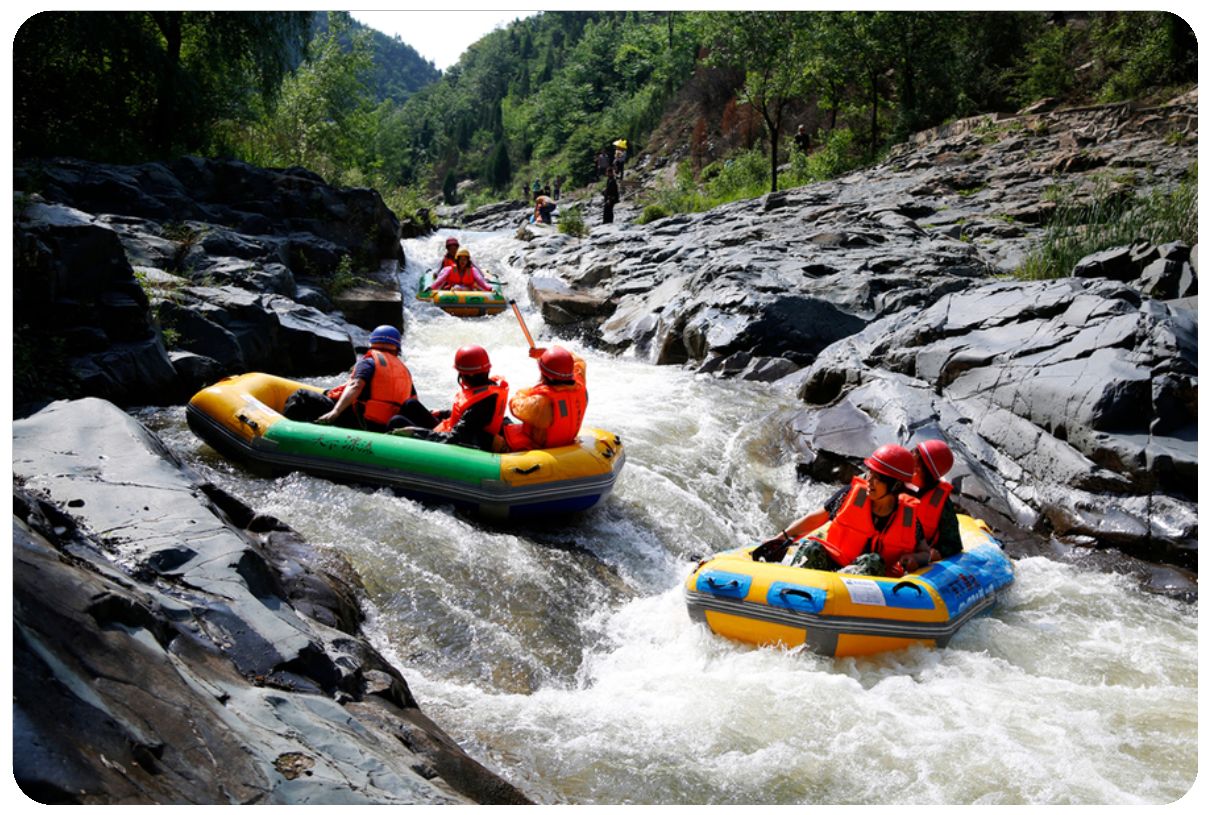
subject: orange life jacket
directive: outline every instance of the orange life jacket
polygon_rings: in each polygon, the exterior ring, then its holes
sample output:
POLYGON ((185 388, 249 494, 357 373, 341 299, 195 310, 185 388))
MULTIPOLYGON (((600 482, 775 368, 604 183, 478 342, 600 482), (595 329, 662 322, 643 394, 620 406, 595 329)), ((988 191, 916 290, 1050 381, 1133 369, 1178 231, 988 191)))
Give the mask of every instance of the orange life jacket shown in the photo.
POLYGON ((935 545, 938 536, 940 519, 946 502, 953 489, 953 485, 947 481, 941 480, 931 491, 917 495, 918 505, 917 518, 923 530, 925 538, 931 545, 935 545))
POLYGON ((452 266, 456 266, 456 258, 446 255, 441 258, 441 265, 439 270, 443 270, 445 267, 452 266))
POLYGON ((875 552, 882 556, 888 575, 898 576, 903 573, 897 562, 901 556, 914 551, 916 546, 917 499, 900 493, 895 512, 882 532, 874 527, 868 481, 856 476, 844 501, 827 530, 825 539, 819 539, 831 558, 842 567, 849 565, 860 555, 875 552))
POLYGON ((509 449, 513 451, 554 448, 572 444, 578 435, 588 402, 588 393, 584 382, 578 380, 573 384, 553 386, 543 382, 529 389, 529 395, 541 395, 548 399, 552 407, 553 419, 551 425, 544 429, 525 423, 512 424, 504 426, 504 437, 509 449))
POLYGON ((493 435, 499 435, 507 405, 509 387, 506 381, 498 377, 492 377, 489 384, 471 388, 462 387, 456 396, 451 407, 450 416, 438 424, 434 430, 441 432, 448 432, 452 430, 465 412, 473 406, 494 394, 498 398, 490 422, 482 429, 493 435))
POLYGON ((409 369, 398 356, 371 349, 365 356, 374 358, 375 370, 369 382, 368 394, 364 387, 359 397, 365 420, 381 425, 386 425, 412 393, 413 384, 409 369))

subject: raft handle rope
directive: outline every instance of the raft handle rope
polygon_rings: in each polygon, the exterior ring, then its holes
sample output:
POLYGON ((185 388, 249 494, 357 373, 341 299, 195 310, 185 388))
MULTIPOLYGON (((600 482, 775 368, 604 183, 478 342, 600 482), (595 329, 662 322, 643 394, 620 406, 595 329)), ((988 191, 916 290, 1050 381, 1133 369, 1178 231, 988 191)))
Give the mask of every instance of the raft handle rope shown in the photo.
POLYGON ((707 576, 706 581, 710 587, 715 588, 731 589, 738 588, 739 584, 738 580, 732 580, 725 584, 721 584, 712 577, 707 576))
POLYGON ((923 594, 922 588, 917 584, 913 582, 899 581, 891 591, 896 595, 902 588, 913 588, 921 597, 923 594))
POLYGON ((237 414, 237 419, 242 423, 250 427, 254 431, 259 431, 259 427, 257 422, 248 418, 243 414, 237 414))
POLYGON ((786 595, 802 597, 812 601, 816 598, 811 593, 807 591, 799 589, 787 588, 782 588, 780 591, 780 595, 784 596, 786 595))
POLYGON ((513 469, 517 474, 524 475, 533 474, 531 473, 535 472, 540 469, 540 463, 528 468, 524 468, 514 467, 513 469))

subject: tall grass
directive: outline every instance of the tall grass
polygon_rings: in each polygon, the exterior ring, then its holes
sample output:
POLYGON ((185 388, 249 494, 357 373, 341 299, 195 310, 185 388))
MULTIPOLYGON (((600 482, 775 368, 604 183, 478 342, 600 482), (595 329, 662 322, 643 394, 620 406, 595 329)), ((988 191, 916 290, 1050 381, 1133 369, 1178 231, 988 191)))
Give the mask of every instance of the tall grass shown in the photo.
MULTIPOLYGON (((691 166, 685 161, 678 168, 674 182, 651 193, 643 202, 644 208, 637 222, 646 223, 677 213, 705 211, 732 201, 759 197, 770 191, 771 181, 768 154, 760 149, 751 149, 736 153, 723 161, 713 162, 702 169, 699 177, 694 177, 691 166)), ((862 158, 854 134, 847 128, 819 134, 820 147, 807 156, 797 151, 792 152, 788 171, 779 174, 779 187, 783 189, 833 178, 870 163, 862 158)))
POLYGON ((1131 245, 1136 241, 1148 241, 1155 245, 1180 240, 1191 246, 1197 244, 1198 232, 1197 168, 1194 164, 1185 180, 1174 188, 1137 195, 1122 194, 1111 189, 1106 181, 1099 182, 1088 199, 1078 200, 1069 192, 1059 193, 1057 207, 1038 246, 1028 255, 1016 274, 1019 279, 1033 280, 1068 277, 1079 260, 1088 255, 1114 247, 1131 245))

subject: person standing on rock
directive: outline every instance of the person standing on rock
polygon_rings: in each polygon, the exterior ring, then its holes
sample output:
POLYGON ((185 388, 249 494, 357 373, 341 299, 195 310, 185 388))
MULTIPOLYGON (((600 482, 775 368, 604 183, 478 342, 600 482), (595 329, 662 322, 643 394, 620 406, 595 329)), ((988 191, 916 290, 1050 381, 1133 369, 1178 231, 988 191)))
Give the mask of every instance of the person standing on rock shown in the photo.
POLYGON ((536 386, 519 390, 510 401, 510 410, 519 422, 503 425, 503 436, 507 450, 514 452, 560 447, 574 443, 578 435, 588 403, 586 384, 586 361, 558 345, 547 349, 536 347, 530 349, 529 355, 538 361, 541 380, 536 386))
POLYGON ((595 162, 596 178, 602 177, 605 173, 607 168, 612 164, 607 150, 603 149, 597 155, 595 162))
POLYGON ((384 432, 392 418, 398 413, 431 415, 419 402, 409 369, 399 356, 401 349, 401 332, 393 326, 381 325, 370 334, 370 348, 357 362, 345 383, 319 394, 307 389, 300 389, 288 399, 283 412, 288 419, 305 420, 304 415, 313 412, 322 401, 329 409, 313 420, 316 424, 384 432))
POLYGON ((788 525, 780 534, 761 543, 752 553, 753 560, 779 563, 790 545, 805 537, 795 553, 791 565, 804 568, 872 576, 899 576, 927 562, 929 548, 918 520, 918 501, 906 491, 914 475, 914 457, 903 447, 895 443, 881 446, 865 460, 866 473, 853 478, 849 486, 836 491, 823 506, 788 525), (824 537, 816 531, 829 520, 830 524, 824 537))
POLYGON ((794 143, 798 150, 804 155, 809 154, 810 141, 810 137, 806 130, 804 125, 799 124, 794 139, 794 143))
POLYGON ((918 563, 915 567, 960 553, 963 549, 956 510, 950 498, 953 486, 942 477, 952 468, 954 461, 953 452, 943 440, 929 438, 914 448, 915 472, 912 484, 918 503, 918 519, 930 549, 929 560, 918 563))
POLYGON ((537 224, 552 224, 553 214, 557 206, 551 198, 543 194, 536 197, 533 222, 537 224))
POLYGON ((620 201, 619 186, 613 169, 611 166, 606 169, 606 182, 604 194, 604 206, 602 220, 603 223, 609 224, 613 222, 613 215, 614 205, 620 201))

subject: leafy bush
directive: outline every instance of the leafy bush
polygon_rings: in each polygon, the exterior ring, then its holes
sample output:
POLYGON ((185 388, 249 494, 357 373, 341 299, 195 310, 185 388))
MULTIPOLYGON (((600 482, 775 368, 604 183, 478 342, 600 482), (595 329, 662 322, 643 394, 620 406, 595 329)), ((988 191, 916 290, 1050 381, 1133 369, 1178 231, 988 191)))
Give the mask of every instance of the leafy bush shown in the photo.
POLYGON ((819 148, 807 156, 795 151, 790 170, 784 182, 784 187, 797 186, 822 181, 837 177, 865 165, 867 161, 862 155, 856 135, 847 127, 821 133, 816 136, 819 148))
POLYGON ((580 206, 577 204, 568 208, 561 213, 558 224, 559 232, 577 237, 585 237, 589 234, 589 230, 584 220, 580 206))
POLYGON ((662 206, 658 204, 650 204, 645 207, 637 220, 637 224, 646 224, 667 217, 671 214, 662 206))
POLYGON ((1194 246, 1198 241, 1197 218, 1197 170, 1194 164, 1187 179, 1173 189, 1152 191, 1141 195, 1122 194, 1120 187, 1113 187, 1106 181, 1100 181, 1088 200, 1077 200, 1069 190, 1058 190, 1058 206, 1038 247, 1027 257, 1016 275, 1023 279, 1049 279, 1069 276, 1077 262, 1085 256, 1113 247, 1129 245, 1141 239, 1159 245, 1178 240, 1194 246))

